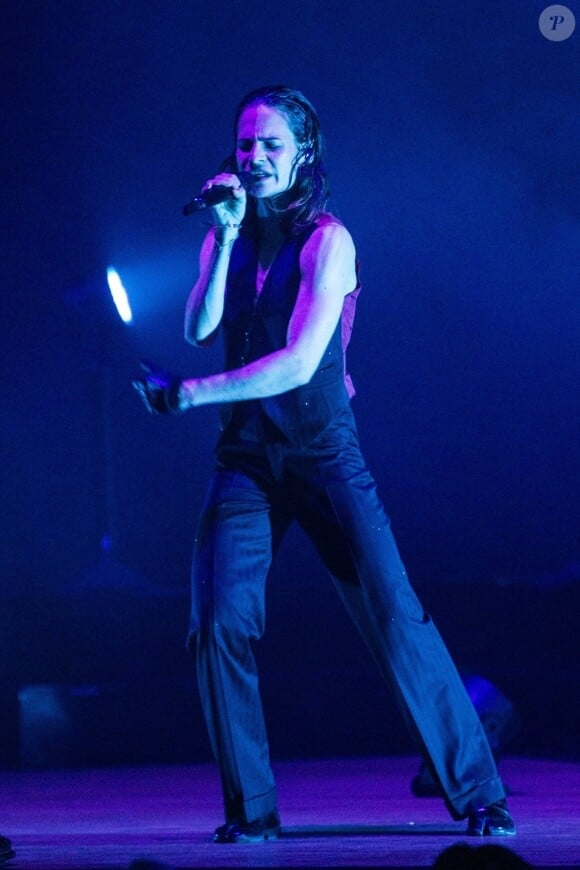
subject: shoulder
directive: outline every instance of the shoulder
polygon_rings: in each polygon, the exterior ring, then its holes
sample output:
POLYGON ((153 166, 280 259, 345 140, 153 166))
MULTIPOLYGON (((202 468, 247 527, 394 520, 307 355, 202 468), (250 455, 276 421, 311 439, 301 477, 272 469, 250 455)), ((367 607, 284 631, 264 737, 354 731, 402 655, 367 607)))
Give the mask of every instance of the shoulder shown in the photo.
POLYGON ((325 233, 344 234, 350 238, 350 234, 341 220, 332 214, 327 212, 324 212, 319 216, 314 225, 312 232, 315 233, 325 233))
POLYGON ((302 250, 302 257, 308 258, 313 257, 332 257, 339 256, 349 258, 356 258, 356 252, 354 242, 350 233, 341 221, 331 214, 323 213, 317 220, 313 228, 309 229, 309 234, 302 250))
POLYGON ((327 219, 319 219, 316 226, 311 232, 300 254, 300 269, 303 280, 314 288, 325 289, 329 288, 336 292, 336 297, 343 297, 352 292, 358 284, 355 247, 352 237, 344 225, 332 215, 327 219))

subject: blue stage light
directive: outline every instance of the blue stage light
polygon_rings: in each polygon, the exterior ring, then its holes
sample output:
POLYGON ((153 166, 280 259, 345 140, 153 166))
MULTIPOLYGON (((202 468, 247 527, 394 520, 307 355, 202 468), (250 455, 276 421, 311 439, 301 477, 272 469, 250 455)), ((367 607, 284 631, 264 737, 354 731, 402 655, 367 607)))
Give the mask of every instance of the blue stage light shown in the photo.
POLYGON ((128 296, 118 273, 112 266, 107 269, 107 279, 109 288, 118 313, 123 322, 126 324, 132 323, 132 312, 128 296))

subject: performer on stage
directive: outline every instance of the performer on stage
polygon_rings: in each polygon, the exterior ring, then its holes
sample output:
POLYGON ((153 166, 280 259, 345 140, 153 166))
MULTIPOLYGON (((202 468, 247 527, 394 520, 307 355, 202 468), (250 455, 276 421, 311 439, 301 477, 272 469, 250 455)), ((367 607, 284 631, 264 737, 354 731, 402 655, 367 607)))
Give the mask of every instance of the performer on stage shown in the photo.
POLYGON ((216 447, 216 462, 195 542, 189 644, 196 654, 202 706, 221 776, 226 820, 212 835, 216 843, 254 842, 279 837, 280 823, 252 644, 264 631, 264 588, 274 553, 289 524, 295 519, 314 543, 346 607, 378 665, 440 786, 453 819, 467 818, 469 835, 508 835, 516 832, 483 728, 437 630, 412 589, 392 534, 390 524, 360 450, 350 399, 354 390, 344 362, 360 288, 354 242, 344 225, 326 209, 327 180, 322 161, 319 119, 311 103, 298 91, 275 85, 244 96, 236 112, 234 150, 219 172, 203 189, 226 188, 227 200, 211 208, 213 223, 201 247, 199 277, 186 304, 185 331, 187 340, 200 348, 211 343, 221 328, 225 344, 225 371, 202 378, 174 379, 150 367, 135 385, 151 413, 179 412, 212 402, 222 405, 222 431, 216 447))

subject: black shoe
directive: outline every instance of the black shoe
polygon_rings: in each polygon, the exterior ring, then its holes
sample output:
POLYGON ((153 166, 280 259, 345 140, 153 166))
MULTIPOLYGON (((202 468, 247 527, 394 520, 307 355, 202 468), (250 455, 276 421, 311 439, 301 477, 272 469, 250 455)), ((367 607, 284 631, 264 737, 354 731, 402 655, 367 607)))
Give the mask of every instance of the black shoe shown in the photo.
POLYGON ((211 840, 215 843, 256 843, 269 840, 277 840, 281 832, 280 820, 277 812, 274 812, 250 822, 227 823, 217 828, 211 840))
POLYGON ((9 839, 3 836, 0 836, 0 863, 3 863, 8 860, 14 857, 16 855, 12 849, 11 843, 9 839))
POLYGON ((480 808, 469 813, 468 820, 467 835, 474 836, 511 836, 516 834, 516 830, 515 825, 507 806, 505 798, 488 806, 480 808))

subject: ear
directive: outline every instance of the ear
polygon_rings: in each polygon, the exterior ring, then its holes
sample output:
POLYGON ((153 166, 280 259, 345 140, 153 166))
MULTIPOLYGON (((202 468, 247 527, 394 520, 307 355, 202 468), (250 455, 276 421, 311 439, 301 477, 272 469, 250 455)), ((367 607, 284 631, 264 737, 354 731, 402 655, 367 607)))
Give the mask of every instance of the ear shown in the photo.
POLYGON ((312 145, 310 143, 306 143, 303 147, 300 155, 298 161, 299 165, 312 163, 314 157, 314 153, 312 145))

